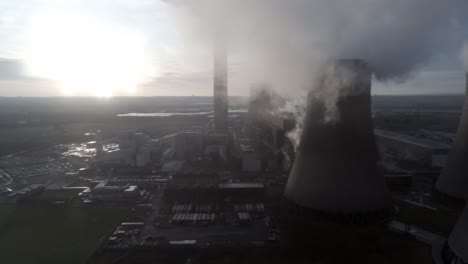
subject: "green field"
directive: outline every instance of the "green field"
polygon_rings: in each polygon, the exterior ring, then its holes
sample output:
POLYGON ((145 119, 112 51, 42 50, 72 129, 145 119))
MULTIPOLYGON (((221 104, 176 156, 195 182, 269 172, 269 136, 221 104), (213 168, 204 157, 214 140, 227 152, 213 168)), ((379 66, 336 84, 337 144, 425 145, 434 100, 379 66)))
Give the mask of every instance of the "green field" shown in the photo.
POLYGON ((0 204, 0 262, 5 264, 58 263, 83 263, 99 244, 101 238, 108 234, 122 219, 128 211, 127 209, 94 207, 87 208, 77 207, 54 207, 47 205, 22 205, 0 204))

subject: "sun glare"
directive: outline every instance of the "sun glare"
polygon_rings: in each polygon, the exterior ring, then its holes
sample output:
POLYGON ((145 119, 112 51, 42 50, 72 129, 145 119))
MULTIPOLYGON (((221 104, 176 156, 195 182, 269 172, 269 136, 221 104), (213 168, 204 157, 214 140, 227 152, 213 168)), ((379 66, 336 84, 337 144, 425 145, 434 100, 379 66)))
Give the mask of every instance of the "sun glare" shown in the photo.
POLYGON ((145 50, 146 42, 144 36, 127 28, 103 22, 96 18, 73 14, 45 13, 33 18, 26 35, 25 58, 30 74, 36 76, 55 80, 60 86, 64 95, 91 95, 103 97, 109 97, 118 92, 129 94, 135 93, 137 87, 145 78, 150 76, 153 70, 148 60, 149 56, 145 50))

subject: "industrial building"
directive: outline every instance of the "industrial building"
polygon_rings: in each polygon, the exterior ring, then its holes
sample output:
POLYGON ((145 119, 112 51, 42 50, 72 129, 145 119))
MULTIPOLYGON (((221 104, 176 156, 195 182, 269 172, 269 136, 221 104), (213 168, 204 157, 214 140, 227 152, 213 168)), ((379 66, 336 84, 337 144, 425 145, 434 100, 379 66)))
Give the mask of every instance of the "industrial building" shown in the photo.
POLYGON ((110 182, 104 181, 92 188, 87 188, 79 194, 80 198, 85 199, 103 201, 120 201, 122 202, 127 201, 131 202, 139 199, 145 194, 140 191, 136 185, 131 185, 127 184, 121 185, 110 185, 110 182))
POLYGON ((243 172, 260 172, 262 169, 262 163, 260 159, 259 155, 251 144, 249 139, 245 138, 241 138, 236 134, 234 134, 234 141, 235 145, 234 152, 234 156, 238 159, 240 163, 240 167, 243 172))
POLYGON ((102 139, 102 133, 96 133, 97 160, 100 164, 107 165, 122 165, 130 167, 145 167, 151 162, 151 151, 155 148, 154 144, 146 134, 127 131, 119 133, 118 137, 105 140, 102 139))
POLYGON ((452 197, 461 199, 468 200, 468 133, 468 73, 466 73, 466 82, 465 99, 461 119, 459 124, 455 141, 453 148, 448 159, 447 165, 443 170, 435 187, 442 192, 452 197))
POLYGON ((10 192, 7 197, 9 201, 20 201, 27 198, 30 198, 41 193, 45 190, 45 186, 41 184, 33 184, 25 188, 15 192, 10 192))
POLYGON ((371 73, 366 63, 361 60, 339 60, 325 67, 317 83, 315 89, 308 94, 307 112, 300 144, 296 156, 285 190, 285 196, 302 211, 315 211, 333 214, 364 214, 383 211, 389 206, 389 194, 386 188, 382 171, 377 164, 378 158, 377 147, 374 138, 370 107, 371 73), (328 109, 325 101, 315 95, 327 90, 335 90, 339 92, 335 109, 328 109))
POLYGON ((284 99, 275 93, 268 84, 261 84, 252 86, 250 96, 251 96, 248 113, 247 134, 250 140, 251 144, 257 152, 263 164, 263 169, 270 171, 281 171, 288 172, 291 168, 294 157, 294 147, 288 135, 296 126, 295 117, 290 113, 283 112, 279 109, 285 104, 284 99))

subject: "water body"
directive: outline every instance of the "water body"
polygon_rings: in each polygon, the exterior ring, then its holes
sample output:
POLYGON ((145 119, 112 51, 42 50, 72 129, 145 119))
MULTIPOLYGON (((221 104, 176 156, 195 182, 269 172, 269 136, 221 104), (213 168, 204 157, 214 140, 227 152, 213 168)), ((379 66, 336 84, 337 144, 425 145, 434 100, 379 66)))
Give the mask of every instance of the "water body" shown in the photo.
MULTIPOLYGON (((160 117, 181 116, 186 116, 207 115, 212 115, 214 111, 200 111, 198 112, 169 112, 149 113, 133 113, 119 114, 116 116, 123 117, 160 117)), ((230 109, 229 112, 230 114, 235 113, 246 113, 249 111, 246 109, 230 109)))

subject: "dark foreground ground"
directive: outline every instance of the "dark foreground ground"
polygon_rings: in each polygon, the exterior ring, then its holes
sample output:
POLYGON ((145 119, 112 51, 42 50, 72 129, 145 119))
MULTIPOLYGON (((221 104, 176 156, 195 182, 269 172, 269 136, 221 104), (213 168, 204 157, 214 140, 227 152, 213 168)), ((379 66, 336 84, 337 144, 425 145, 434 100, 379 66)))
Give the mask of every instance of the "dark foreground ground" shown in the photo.
POLYGON ((208 250, 187 249, 157 250, 130 250, 122 252, 106 252, 93 256, 88 263, 92 264, 117 263, 121 264, 168 263, 224 263, 228 264, 241 263, 255 263, 259 264, 274 263, 405 263, 433 263, 431 256, 431 247, 403 235, 396 234, 383 230, 368 230, 351 231, 327 225, 311 223, 312 229, 307 232, 294 234, 303 236, 297 244, 269 246, 265 248, 252 247, 244 247, 220 248, 208 250))
POLYGON ((101 239, 111 231, 127 213, 128 209, 118 208, 92 207, 91 208, 67 206, 56 207, 45 204, 24 204, 20 205, 8 204, 0 204, 0 263, 7 264, 55 263, 59 264, 68 263, 83 263, 99 245, 101 239))

